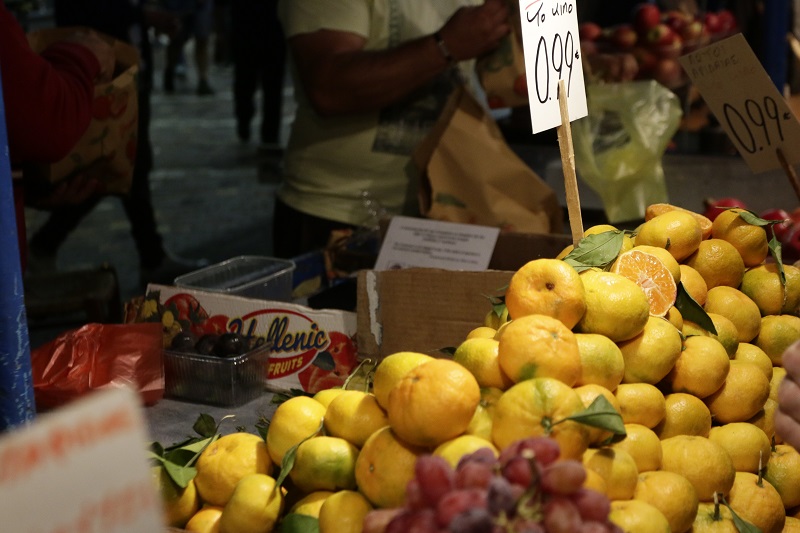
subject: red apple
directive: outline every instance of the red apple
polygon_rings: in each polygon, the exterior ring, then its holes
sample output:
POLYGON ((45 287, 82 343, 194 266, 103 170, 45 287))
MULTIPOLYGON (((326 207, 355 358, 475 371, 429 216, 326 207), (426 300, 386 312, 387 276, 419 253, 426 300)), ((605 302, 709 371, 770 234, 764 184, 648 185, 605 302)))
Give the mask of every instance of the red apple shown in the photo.
POLYGON ((794 225, 787 234, 782 242, 782 251, 783 261, 786 262, 792 263, 800 259, 800 225, 794 225))
POLYGON ((716 35, 714 34, 720 33, 722 27, 719 15, 714 12, 706 12, 703 18, 703 21, 706 28, 711 35, 716 35))
POLYGON ((611 29, 610 40, 618 49, 630 49, 637 43, 638 35, 631 25, 627 24, 620 24, 611 29))
POLYGON ((652 72, 652 78, 668 88, 675 88, 680 85, 682 78, 682 68, 677 60, 673 58, 665 58, 667 57, 659 59, 652 72))
POLYGON ((579 28, 579 36, 581 41, 594 41, 600 38, 603 33, 602 27, 593 22, 587 22, 580 23, 579 28))
POLYGON ((657 5, 649 3, 644 3, 634 7, 633 24, 634 28, 641 34, 645 34, 652 28, 661 22, 661 11, 657 5))
POLYGON ((772 239, 773 235, 781 242, 787 237, 794 224, 788 212, 782 209, 770 209, 759 213, 760 218, 767 220, 778 220, 782 221, 781 223, 772 225, 765 227, 768 239, 772 239))
POLYGON ((648 31, 645 36, 645 42, 650 45, 658 47, 670 44, 676 39, 677 35, 670 27, 663 23, 659 23, 648 31))
POLYGON ((719 199, 708 198, 703 201, 705 208, 703 215, 713 221, 720 213, 729 208, 737 207, 739 208, 748 209, 747 208, 744 202, 736 198, 730 197, 727 197, 719 199))
POLYGON ((681 29, 680 35, 684 41, 694 42, 700 39, 703 33, 704 27, 703 23, 699 20, 692 20, 681 29))
POLYGON ((691 16, 677 10, 670 10, 663 15, 661 22, 664 23, 677 33, 681 33, 684 29, 693 19, 691 16))
POLYGON ((730 10, 726 9, 722 9, 717 12, 719 23, 719 32, 724 34, 731 33, 736 30, 737 26, 737 22, 734 15, 730 10))
POLYGON ((637 62, 639 69, 639 78, 651 78, 654 70, 658 62, 658 56, 650 50, 642 46, 635 46, 631 52, 637 62))

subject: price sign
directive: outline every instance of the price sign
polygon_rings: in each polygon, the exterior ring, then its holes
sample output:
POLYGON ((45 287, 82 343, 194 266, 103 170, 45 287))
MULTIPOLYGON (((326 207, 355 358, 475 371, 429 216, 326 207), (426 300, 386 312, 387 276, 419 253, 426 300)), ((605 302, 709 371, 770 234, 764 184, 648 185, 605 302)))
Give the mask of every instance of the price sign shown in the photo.
POLYGON ((782 168, 776 151, 781 150, 789 164, 800 163, 800 124, 743 36, 738 34, 681 57, 679 61, 734 145, 754 174, 782 168))
POLYGON ((520 0, 521 25, 533 134, 562 125, 559 104, 559 81, 563 79, 566 91, 570 122, 588 115, 578 27, 576 0, 520 0))

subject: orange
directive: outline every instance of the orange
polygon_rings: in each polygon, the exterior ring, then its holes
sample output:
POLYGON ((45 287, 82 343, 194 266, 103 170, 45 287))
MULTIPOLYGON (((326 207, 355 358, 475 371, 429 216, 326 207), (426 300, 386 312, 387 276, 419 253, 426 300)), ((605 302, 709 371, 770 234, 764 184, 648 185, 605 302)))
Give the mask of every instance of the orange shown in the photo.
POLYGON ((735 477, 735 470, 729 454, 718 444, 705 437, 685 435, 680 435, 662 440, 662 470, 674 472, 681 475, 690 481, 695 488, 699 501, 713 501, 714 493, 718 492, 727 495, 733 485, 735 477))
POLYGON ((598 334, 578 333, 575 336, 578 346, 581 364, 581 373, 575 385, 597 384, 613 391, 619 385, 624 375, 624 361, 622 353, 618 346, 607 337, 598 334))
POLYGON ((501 370, 516 383, 527 379, 539 377, 550 377, 558 379, 570 386, 577 382, 581 371, 581 361, 575 334, 560 321, 545 315, 528 315, 512 320, 502 331, 499 338, 498 359, 501 370))
POLYGON ((384 508, 402 506, 405 501, 405 490, 408 483, 414 476, 414 469, 417 457, 427 452, 425 448, 417 447, 403 441, 395 433, 389 425, 373 433, 364 445, 357 458, 355 468, 355 478, 359 489, 374 506, 384 508))
POLYGON ((219 520, 221 516, 223 508, 218 506, 214 506, 206 504, 193 515, 185 525, 185 530, 194 533, 219 533, 219 520))
POLYGON ((679 262, 695 252, 703 239, 701 227, 696 218, 688 212, 673 210, 661 214, 652 218, 641 225, 635 239, 635 245, 649 245, 667 249, 674 258, 679 262))
POLYGON ((761 314, 755 302, 738 289, 726 286, 719 286, 708 290, 707 299, 704 309, 707 313, 716 313, 729 319, 736 327, 738 334, 737 341, 742 342, 749 342, 758 335, 761 325, 761 314))
POLYGON ((164 467, 159 465, 151 467, 151 473, 160 496, 164 513, 164 522, 167 526, 179 528, 183 527, 187 522, 200 509, 200 501, 193 478, 183 489, 175 483, 169 475, 164 467))
POLYGON ((755 425, 745 422, 736 422, 713 427, 709 434, 709 439, 721 445, 729 454, 737 471, 757 473, 767 462, 770 456, 771 450, 770 440, 764 431, 755 425))
POLYGON ((784 264, 785 284, 781 281, 780 273, 775 263, 768 263, 748 269, 745 273, 741 283, 740 290, 755 302, 763 316, 785 314, 797 314, 800 303, 800 269, 792 265, 784 264))
POLYGON ((607 489, 608 489, 606 481, 599 474, 593 470, 585 469, 586 473, 586 480, 584 481, 583 488, 586 488, 594 490, 602 494, 607 495, 607 489))
POLYGON ((346 389, 335 387, 337 388, 324 389, 318 392, 313 395, 313 399, 317 401, 323 405, 326 409, 330 404, 334 398, 346 391, 346 389))
POLYGON ((733 245, 722 239, 711 238, 702 242, 694 253, 685 260, 685 264, 696 270, 704 280, 709 290, 717 286, 739 287, 744 275, 745 266, 741 256, 733 245))
POLYGON ((696 490, 689 480, 677 473, 666 471, 652 471, 639 474, 638 481, 634 494, 634 499, 643 501, 652 505, 661 511, 667 519, 672 533, 682 533, 687 531, 691 528, 697 512, 699 502, 696 490))
POLYGON ((779 493, 768 481, 759 478, 756 474, 749 472, 736 472, 734 483, 727 497, 727 501, 733 511, 742 519, 759 528, 762 533, 779 533, 783 530, 785 519, 785 509, 779 493))
POLYGON ((707 437, 710 431, 712 422, 711 413, 702 400, 691 394, 675 392, 665 396, 665 415, 662 421, 652 429, 662 440, 668 438, 680 435, 687 435, 707 437))
POLYGON ((478 406, 465 432, 465 435, 473 435, 487 440, 491 440, 492 420, 492 416, 489 410, 484 405, 483 398, 478 406))
POLYGON ((666 406, 664 394, 654 385, 642 383, 623 384, 618 385, 615 394, 620 406, 620 413, 625 424, 640 424, 652 429, 658 425, 664 418, 666 414, 666 406))
POLYGON ((230 499, 224 507, 219 520, 219 533, 266 533, 272 531, 282 513, 284 506, 283 492, 276 485, 276 480, 265 474, 256 473, 247 475, 238 482, 230 499))
POLYGON ((626 435, 620 440, 610 444, 611 448, 625 450, 632 456, 637 466, 637 470, 641 473, 660 469, 662 454, 660 440, 653 430, 640 424, 629 424, 625 424, 626 435))
POLYGON ((316 491, 332 491, 355 488, 355 463, 359 452, 357 447, 343 438, 323 435, 302 442, 296 449, 295 461, 290 473, 291 480, 298 489, 306 494, 316 491))
MULTIPOLYGON (((198 458, 195 465, 197 473, 194 479, 198 492, 204 503, 223 507, 231 497, 237 484, 244 476, 257 473, 267 475, 272 472, 273 466, 264 439, 257 435, 243 432, 235 432, 221 437, 207 446, 198 458)), ((312 398, 306 398, 311 402, 318 405, 312 398)))
POLYGON ((280 465, 286 452, 291 448, 297 445, 303 440, 317 434, 322 430, 326 407, 321 403, 309 397, 303 396, 297 396, 289 399, 279 405, 272 416, 266 438, 267 449, 270 457, 275 464, 280 465))
POLYGON ((445 442, 436 447, 432 453, 443 458, 455 469, 463 456, 482 448, 487 448, 491 450, 495 456, 499 456, 499 452, 492 442, 483 438, 471 435, 462 435, 445 442))
POLYGON ((416 352, 403 351, 391 354, 382 359, 376 368, 373 378, 373 392, 380 406, 387 410, 390 391, 399 380, 412 369, 426 362, 433 360, 434 358, 428 355, 416 352))
POLYGON ((704 400, 716 422, 722 424, 733 422, 744 422, 757 414, 764 406, 765 402, 769 396, 770 384, 760 369, 753 364, 734 360, 730 362, 730 369, 725 382, 719 390, 704 400))
POLYGON ((468 369, 476 379, 480 387, 493 387, 505 390, 514 383, 502 370, 499 363, 499 341, 493 338, 468 338, 457 347, 453 356, 453 360, 468 369))
POLYGON ((658 247, 645 245, 634 246, 634 249, 640 251, 656 256, 670 272, 676 284, 680 281, 681 277, 680 265, 670 253, 666 249, 658 247))
POLYGON ((483 326, 496 330, 498 329, 509 320, 509 314, 508 309, 504 304, 498 308, 493 307, 485 316, 483 326))
POLYGON ((667 519, 660 510, 645 501, 632 499, 633 500, 619 500, 611 501, 611 510, 608 517, 611 522, 618 526, 620 531, 632 533, 670 533, 670 527, 667 519))
POLYGON ((606 481, 607 495, 611 500, 628 500, 632 498, 636 487, 639 473, 633 457, 625 450, 606 447, 590 448, 583 453, 583 463, 586 469, 595 471, 606 481))
POLYGON ((680 331, 683 329, 684 321, 681 312, 674 306, 670 308, 665 317, 668 321, 680 331))
POLYGON ((714 220, 712 226, 712 237, 716 239, 722 239, 732 244, 741 256, 746 267, 756 266, 764 262, 769 252, 766 232, 763 227, 753 225, 745 221, 740 215, 745 209, 733 208, 721 212, 714 220))
POLYGON ((699 225, 700 225, 702 238, 705 239, 711 235, 712 221, 703 215, 668 203, 657 203, 648 205, 645 211, 645 221, 649 220, 668 211, 682 211, 690 214, 697 220, 699 225))
POLYGON ((367 499, 360 493, 356 491, 344 490, 335 493, 325 500, 319 512, 319 533, 361 533, 363 529, 364 519, 373 508, 367 499))
POLYGON ((448 359, 435 359, 410 370, 389 393, 388 418, 391 426, 401 439, 414 445, 431 447, 458 436, 466 430, 480 401, 480 387, 472 374, 460 364, 448 359))
POLYGON ((576 327, 576 332, 602 334, 617 342, 630 339, 642 332, 650 315, 650 305, 646 294, 636 283, 619 274, 594 270, 586 270, 580 274, 586 291, 586 311, 576 327))
MULTIPOLYGON (((595 384, 589 384, 573 388, 578 394, 582 401, 585 407, 588 407, 594 402, 598 396, 603 396, 614 408, 619 413, 620 407, 616 398, 612 392, 606 388, 595 384)), ((598 445, 613 436, 611 432, 600 428, 588 426, 590 445, 598 445)))
POLYGON ((623 356, 625 366, 623 379, 623 383, 644 383, 655 384, 662 380, 672 369, 681 354, 682 344, 680 332, 666 319, 650 315, 642 332, 632 339, 618 343, 623 356))
POLYGON ((712 337, 696 336, 686 337, 683 343, 683 349, 673 367, 667 376, 666 381, 674 392, 685 392, 701 398, 705 398, 718 390, 726 379, 730 366, 728 355, 722 344, 712 337))
POLYGON ((505 294, 505 302, 511 318, 516 319, 532 314, 549 316, 559 320, 570 330, 584 314, 586 308, 584 287, 579 275, 575 269, 567 263, 558 259, 540 258, 528 262, 514 273, 505 294))
POLYGON ((740 342, 732 359, 752 363, 759 367, 768 379, 772 379, 773 369, 772 362, 768 355, 760 348, 750 343, 740 342))
POLYGON ((697 270, 686 264, 680 264, 679 269, 681 273, 681 277, 680 281, 687 293, 701 306, 705 304, 708 288, 705 280, 697 270))
POLYGON ((469 331, 465 339, 480 338, 492 338, 496 335, 497 331, 496 329, 488 326, 479 326, 469 331))
POLYGON ((378 404, 374 394, 353 390, 348 390, 333 399, 327 409, 324 418, 324 427, 328 435, 342 438, 360 448, 371 434, 390 423, 387 414, 378 404))
POLYGON ((778 444, 774 448, 770 457, 766 464, 766 468, 764 472, 764 477, 779 493, 786 509, 800 504, 800 454, 794 447, 784 444, 778 444))
POLYGON ((598 224, 590 227, 584 231, 583 236, 586 237, 592 235, 596 235, 609 232, 619 233, 623 233, 622 244, 619 253, 623 253, 631 249, 634 245, 633 240, 627 233, 623 232, 614 226, 607 224, 598 224))
POLYGON ((584 406, 580 396, 571 388, 559 380, 552 378, 534 378, 520 382, 504 392, 495 405, 492 429, 492 439, 498 449, 502 449, 519 439, 536 436, 548 435, 556 440, 560 445, 562 458, 580 459, 588 445, 588 428, 582 424, 566 418, 583 410, 584 406))
POLYGON ((654 316, 663 317, 674 304, 677 294, 677 287, 673 275, 660 259, 656 256, 637 249, 633 249, 620 255, 612 266, 611 271, 624 276, 639 285, 645 293, 649 302, 650 314, 654 316))
MULTIPOLYGON (((775 415, 778 405, 776 401, 768 397, 763 408, 753 417, 749 418, 747 422, 761 429, 772 442, 773 438, 776 438, 775 429, 775 415)), ((776 444, 781 442, 776 440, 776 444)))
POLYGON ((700 502, 697 513, 691 531, 693 533, 739 533, 739 529, 734 523, 731 512, 726 506, 721 503, 716 504, 712 502, 700 502))
POLYGON ((728 318, 720 314, 712 312, 707 312, 707 314, 712 321, 716 334, 709 333, 709 336, 719 341, 724 347, 728 355, 731 357, 737 352, 739 341, 739 333, 735 324, 728 318))
POLYGON ((325 500, 334 493, 331 491, 322 490, 318 491, 315 491, 305 495, 291 506, 288 513, 301 514, 313 517, 318 519, 320 509, 325 500))
POLYGON ((775 366, 781 366, 783 352, 792 344, 800 339, 800 317, 785 314, 783 315, 770 315, 761 318, 761 328, 758 337, 752 342, 757 346, 763 350, 770 358, 775 366))
POLYGON ((792 516, 787 515, 785 518, 783 533, 800 533, 800 519, 792 516))
POLYGON ((777 367, 773 367, 773 375, 770 379, 770 386, 769 399, 776 401, 778 401, 778 391, 781 384, 787 373, 785 369, 782 367, 775 366, 777 367))

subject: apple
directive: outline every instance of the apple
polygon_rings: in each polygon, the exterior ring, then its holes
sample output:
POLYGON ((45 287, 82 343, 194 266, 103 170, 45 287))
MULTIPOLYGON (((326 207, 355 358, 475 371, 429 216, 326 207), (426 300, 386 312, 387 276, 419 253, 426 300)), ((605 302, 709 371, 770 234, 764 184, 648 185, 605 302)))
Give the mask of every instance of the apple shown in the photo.
POLYGON ((692 17, 678 10, 669 10, 663 16, 661 22, 664 23, 677 33, 681 33, 688 24, 694 20, 692 17))
POLYGON ((782 242, 782 254, 784 262, 793 262, 800 259, 800 226, 794 225, 787 234, 782 242))
POLYGON ((706 12, 703 19, 704 24, 709 33, 713 35, 720 33, 722 27, 720 18, 718 14, 714 12, 706 12))
POLYGON ((727 9, 722 9, 717 12, 717 16, 719 21, 719 32, 725 34, 731 33, 736 30, 737 26, 738 26, 735 17, 731 11, 727 9))
POLYGON ((658 60, 652 72, 652 78, 668 88, 675 88, 680 85, 682 78, 682 68, 677 60, 673 58, 664 57, 658 60))
POLYGON ((658 47, 670 44, 676 39, 677 35, 669 26, 663 23, 660 23, 649 29, 645 36, 645 42, 649 45, 658 47))
POLYGON ((683 27, 679 33, 683 40, 686 41, 693 42, 699 40, 702 36, 704 29, 704 25, 700 20, 694 19, 688 23, 683 27))
POLYGON ((637 62, 639 69, 639 78, 650 78, 658 62, 658 56, 650 50, 642 46, 635 46, 631 52, 637 62))
POLYGON ((733 197, 727 197, 719 199, 708 198, 703 201, 705 208, 703 215, 710 219, 712 221, 722 212, 729 208, 737 207, 740 208, 747 209, 746 204, 742 201, 733 197))
POLYGON ((627 24, 620 24, 611 29, 610 40, 618 49, 630 49, 637 43, 638 35, 631 25, 627 24))
POLYGON ((760 218, 767 220, 779 220, 783 222, 777 224, 773 224, 765 228, 769 239, 774 235, 778 240, 782 242, 794 225, 794 221, 791 218, 789 213, 783 209, 778 208, 764 211, 759 214, 760 218))
POLYGON ((641 34, 645 34, 652 28, 661 22, 661 11, 657 5, 649 3, 644 3, 634 7, 633 24, 634 28, 641 34))
POLYGON ((657 46, 653 46, 653 49, 659 57, 664 58, 676 59, 682 54, 684 47, 683 41, 678 35, 673 33, 671 38, 668 38, 666 43, 657 46))
POLYGON ((581 41, 595 41, 601 37, 603 33, 601 26, 593 22, 587 22, 582 22, 579 26, 579 37, 581 41))

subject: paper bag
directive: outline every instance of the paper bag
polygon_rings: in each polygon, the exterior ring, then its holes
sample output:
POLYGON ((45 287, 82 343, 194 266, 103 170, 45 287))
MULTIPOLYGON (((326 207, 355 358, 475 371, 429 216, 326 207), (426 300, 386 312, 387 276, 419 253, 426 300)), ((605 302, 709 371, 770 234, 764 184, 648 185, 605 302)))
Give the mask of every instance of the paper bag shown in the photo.
POLYGON ((562 230, 563 213, 554 190, 545 183, 507 144, 497 124, 485 109, 467 89, 460 87, 453 92, 436 124, 414 152, 413 159, 421 174, 419 196, 421 214, 433 219, 498 227, 502 230, 524 233, 558 233, 562 230))
POLYGON ((497 48, 477 61, 475 66, 479 81, 486 94, 488 106, 493 109, 512 107, 520 107, 529 105, 524 55, 523 48, 519 7, 515 2, 510 2, 511 24, 511 32, 503 38, 497 48))
MULTIPOLYGON (((54 163, 31 165, 25 168, 25 179, 41 183, 53 183, 82 171, 102 184, 104 194, 125 194, 130 190, 137 144, 138 118, 137 81, 139 68, 139 53, 134 47, 106 35, 99 34, 113 46, 116 59, 115 75, 111 82, 95 85, 93 115, 89 127, 73 149, 63 160, 54 163)), ((33 50, 40 52, 52 44, 61 40, 77 31, 91 31, 87 28, 49 28, 34 31, 28 34, 28 40, 33 50)))

